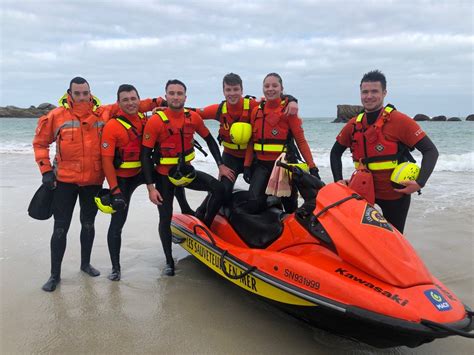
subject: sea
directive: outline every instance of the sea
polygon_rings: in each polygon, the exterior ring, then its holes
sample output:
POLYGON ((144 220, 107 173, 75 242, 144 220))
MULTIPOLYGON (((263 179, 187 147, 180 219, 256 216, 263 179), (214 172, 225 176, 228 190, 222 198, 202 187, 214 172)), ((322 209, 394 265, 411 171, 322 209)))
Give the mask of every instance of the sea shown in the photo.
MULTIPOLYGON (((434 171, 427 184, 418 198, 423 200, 425 213, 448 208, 463 209, 472 209, 474 198, 474 122, 465 121, 457 122, 433 122, 425 121, 419 123, 437 147, 440 155, 434 171)), ((330 151, 337 135, 344 125, 340 123, 333 123, 331 118, 319 117, 315 118, 303 118, 303 125, 305 135, 324 181, 331 182, 332 178, 330 167, 330 151)), ((0 157, 5 154, 11 154, 32 155, 32 164, 34 164, 32 142, 37 120, 37 118, 0 118, 0 157)), ((210 154, 206 157, 198 152, 194 164, 197 169, 216 174, 217 170, 210 154)), ((344 176, 348 178, 353 170, 349 149, 343 156, 344 176)), ((217 135, 218 125, 216 121, 205 121, 213 136, 217 135)), ((421 161, 421 154, 416 150, 412 153, 419 164, 421 161)), ((240 177, 236 185, 239 188, 246 188, 245 184, 240 177)), ((205 141, 199 139, 201 144, 206 148, 205 141)), ((52 156, 55 150, 53 144, 51 151, 52 156)))

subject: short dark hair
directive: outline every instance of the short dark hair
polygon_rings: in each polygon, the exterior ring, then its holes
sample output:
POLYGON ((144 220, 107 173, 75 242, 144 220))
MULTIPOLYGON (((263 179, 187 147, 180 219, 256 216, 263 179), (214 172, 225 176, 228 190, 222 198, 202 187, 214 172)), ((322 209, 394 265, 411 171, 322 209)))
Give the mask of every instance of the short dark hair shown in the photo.
POLYGON ((129 84, 123 84, 119 86, 117 93, 117 101, 119 101, 119 99, 120 93, 124 92, 128 92, 135 91, 139 99, 139 94, 137 90, 133 85, 129 84))
POLYGON ((89 87, 90 89, 90 86, 86 79, 83 78, 78 76, 79 77, 74 77, 70 82, 69 88, 69 92, 72 88, 72 84, 82 84, 86 83, 89 87))
POLYGON ((231 86, 238 85, 239 85, 241 89, 243 89, 243 85, 242 80, 240 76, 234 73, 227 73, 223 78, 223 86, 224 88, 224 84, 231 85, 231 86))
POLYGON ((171 79, 173 80, 168 80, 165 87, 165 91, 167 91, 168 86, 173 85, 180 85, 184 87, 184 91, 186 92, 187 90, 186 85, 181 81, 177 79, 171 79))
POLYGON ((272 72, 272 73, 267 74, 264 79, 263 81, 265 81, 267 78, 272 76, 277 78, 282 87, 283 87, 282 79, 280 75, 276 73, 272 72))
POLYGON ((360 87, 361 87, 363 82, 380 82, 383 90, 385 91, 386 89, 387 84, 385 75, 379 70, 375 70, 371 71, 368 71, 370 72, 364 74, 362 78, 360 83, 360 87))

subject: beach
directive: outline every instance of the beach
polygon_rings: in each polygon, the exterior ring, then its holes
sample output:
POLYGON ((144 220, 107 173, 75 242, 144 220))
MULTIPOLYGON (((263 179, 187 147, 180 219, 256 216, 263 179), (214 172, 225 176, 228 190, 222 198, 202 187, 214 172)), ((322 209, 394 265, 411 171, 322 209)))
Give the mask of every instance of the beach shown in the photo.
MULTIPOLYGON (((181 354, 286 354, 290 353, 307 354, 378 354, 472 354, 473 340, 457 337, 437 340, 414 349, 403 347, 380 350, 311 327, 283 313, 213 273, 177 245, 172 246, 178 269, 175 277, 163 277, 164 258, 157 232, 158 212, 148 200, 145 188, 140 186, 133 197, 130 215, 123 231, 121 256, 122 281, 113 283, 106 278, 111 266, 105 237, 110 217, 99 212, 96 222, 96 236, 91 263, 102 272, 98 278, 91 278, 79 270, 80 257, 78 205, 69 231, 60 287, 53 293, 42 292, 41 287, 48 277, 50 265, 49 243, 53 221, 36 221, 27 216, 27 206, 40 181, 40 176, 31 154, 3 154, 1 161, 1 285, 1 354, 8 354, 147 354, 158 353, 181 354)), ((468 305, 474 306, 474 281, 473 274, 474 244, 473 208, 460 210, 450 204, 426 213, 426 204, 422 201, 430 196, 429 188, 423 195, 413 198, 406 235, 433 274, 437 277, 468 305)), ((193 208, 199 204, 204 194, 188 190, 187 196, 193 208)), ((436 186, 436 175, 431 182, 436 186)), ((328 171, 322 177, 329 179, 328 171)))

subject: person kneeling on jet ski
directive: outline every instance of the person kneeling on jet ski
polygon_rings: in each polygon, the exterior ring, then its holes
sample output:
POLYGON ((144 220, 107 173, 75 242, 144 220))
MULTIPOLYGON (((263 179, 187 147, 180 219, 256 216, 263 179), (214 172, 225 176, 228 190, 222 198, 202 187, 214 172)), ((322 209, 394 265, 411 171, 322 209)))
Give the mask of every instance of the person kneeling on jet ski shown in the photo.
MULTIPOLYGON (((244 165, 244 179, 249 185, 249 198, 246 208, 247 212, 254 214, 261 212, 266 208, 266 197, 265 192, 272 170, 277 159, 284 150, 289 155, 293 155, 288 161, 296 164, 296 156, 300 154, 294 145, 293 136, 296 141, 296 144, 300 150, 311 174, 319 178, 319 171, 313 160, 310 149, 304 135, 301 119, 296 115, 285 114, 284 109, 287 102, 281 99, 283 90, 281 76, 275 73, 269 73, 263 81, 263 92, 265 99, 251 113, 251 123, 253 130, 251 141, 247 148, 244 165), (255 153, 257 161, 253 162, 255 153), (294 148, 289 151, 290 145, 294 148)), ((287 213, 296 211, 298 191, 293 185, 290 197, 282 197, 282 202, 287 213)))
POLYGON ((142 168, 147 186, 150 201, 159 207, 159 232, 166 259, 165 275, 174 276, 174 262, 172 257, 171 230, 174 191, 177 186, 184 186, 194 190, 207 191, 211 193, 203 221, 207 226, 211 225, 214 218, 223 202, 224 188, 221 182, 208 174, 194 169, 190 163, 194 158, 194 133, 197 132, 206 142, 219 168, 219 174, 231 180, 235 179, 235 173, 223 164, 218 145, 204 124, 198 113, 190 111, 184 108, 186 97, 186 87, 184 83, 176 79, 167 81, 165 89, 168 108, 163 111, 157 111, 149 120, 144 129, 141 158, 142 168), (158 174, 156 185, 153 184, 153 171, 154 161, 156 164, 155 169, 158 174))

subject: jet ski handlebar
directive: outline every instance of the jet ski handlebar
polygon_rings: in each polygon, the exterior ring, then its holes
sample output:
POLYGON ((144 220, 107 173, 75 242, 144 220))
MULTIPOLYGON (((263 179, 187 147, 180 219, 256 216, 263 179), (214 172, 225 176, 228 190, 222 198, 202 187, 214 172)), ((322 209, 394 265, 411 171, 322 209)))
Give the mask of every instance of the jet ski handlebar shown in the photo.
POLYGON ((325 186, 325 183, 321 179, 306 172, 299 167, 294 165, 290 165, 279 160, 275 164, 291 172, 294 176, 295 181, 298 185, 303 186, 306 188, 313 188, 318 190, 325 186))

